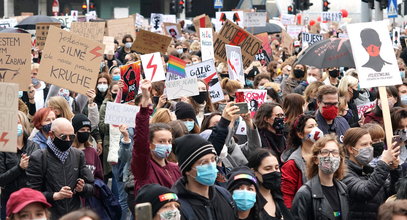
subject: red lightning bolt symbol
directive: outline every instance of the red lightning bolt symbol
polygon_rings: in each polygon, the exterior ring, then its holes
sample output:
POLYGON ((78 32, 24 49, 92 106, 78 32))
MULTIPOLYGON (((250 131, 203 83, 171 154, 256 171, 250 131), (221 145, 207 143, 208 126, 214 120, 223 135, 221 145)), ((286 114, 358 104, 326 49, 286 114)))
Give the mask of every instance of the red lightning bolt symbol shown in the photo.
POLYGON ((91 60, 91 61, 98 57, 102 55, 102 54, 98 52, 98 51, 102 49, 100 46, 98 46, 96 47, 90 51, 90 53, 96 56, 91 60))
POLYGON ((147 67, 148 69, 153 68, 153 71, 151 79, 152 81, 153 79, 157 69, 157 64, 152 65, 153 57, 154 59, 154 53, 153 55, 149 61, 149 64, 148 62, 147 67))
POLYGON ((228 63, 229 65, 234 72, 237 73, 236 69, 235 68, 230 61, 230 60, 229 58, 228 63))
POLYGON ((8 145, 7 144, 9 140, 9 139, 4 138, 7 136, 8 132, 3 132, 0 138, 0 144, 2 142, 6 143, 2 146, 8 145))

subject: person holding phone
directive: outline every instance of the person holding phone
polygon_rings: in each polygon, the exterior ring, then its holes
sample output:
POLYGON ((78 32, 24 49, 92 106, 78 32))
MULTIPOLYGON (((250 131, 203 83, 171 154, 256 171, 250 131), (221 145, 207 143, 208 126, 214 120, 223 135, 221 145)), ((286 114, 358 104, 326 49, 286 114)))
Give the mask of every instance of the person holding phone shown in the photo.
POLYGON ((400 148, 396 142, 386 150, 384 150, 375 168, 370 167, 368 164, 373 159, 374 149, 372 146, 372 139, 369 133, 368 129, 358 128, 350 128, 345 134, 343 142, 348 158, 347 163, 348 167, 348 171, 343 181, 348 186, 348 191, 350 215, 350 219, 376 219, 379 206, 390 196, 396 193, 395 184, 398 180, 400 176, 399 160, 400 148))

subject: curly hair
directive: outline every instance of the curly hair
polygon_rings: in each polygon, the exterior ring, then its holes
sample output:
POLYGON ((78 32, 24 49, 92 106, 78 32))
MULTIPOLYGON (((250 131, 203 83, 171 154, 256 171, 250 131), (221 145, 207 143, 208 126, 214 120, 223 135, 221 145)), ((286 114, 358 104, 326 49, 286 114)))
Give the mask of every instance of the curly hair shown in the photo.
POLYGON ((289 135, 287 141, 287 146, 291 148, 297 148, 302 145, 302 141, 304 141, 298 135, 298 133, 303 133, 307 122, 309 119, 313 119, 316 120, 314 115, 309 114, 300 114, 294 121, 294 123, 292 123, 289 135))

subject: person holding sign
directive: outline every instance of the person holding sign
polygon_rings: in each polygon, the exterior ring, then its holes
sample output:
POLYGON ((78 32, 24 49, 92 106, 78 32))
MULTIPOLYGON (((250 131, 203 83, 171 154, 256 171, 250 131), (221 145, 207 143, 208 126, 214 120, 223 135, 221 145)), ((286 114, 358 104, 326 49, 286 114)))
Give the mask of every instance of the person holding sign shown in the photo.
POLYGON ((127 34, 123 36, 122 41, 123 46, 117 50, 116 55, 115 55, 119 60, 122 63, 126 63, 125 60, 125 56, 133 52, 131 49, 131 48, 133 44, 134 39, 133 38, 130 34, 127 34))

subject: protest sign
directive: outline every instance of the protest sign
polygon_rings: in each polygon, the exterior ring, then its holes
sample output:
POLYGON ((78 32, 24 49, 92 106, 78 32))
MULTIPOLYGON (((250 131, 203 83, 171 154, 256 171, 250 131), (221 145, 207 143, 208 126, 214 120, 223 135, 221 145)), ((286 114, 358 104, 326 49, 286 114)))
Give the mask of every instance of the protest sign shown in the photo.
POLYGON ((248 67, 253 60, 255 55, 257 54, 262 45, 261 41, 253 35, 249 33, 235 24, 228 19, 219 33, 216 37, 214 44, 214 51, 215 57, 221 61, 226 63, 227 61, 225 44, 227 44, 241 47, 242 57, 243 63, 243 67, 248 67))
POLYGON ((177 20, 176 15, 170 14, 164 14, 163 17, 163 23, 177 23, 177 20))
POLYGON ((163 23, 164 29, 165 34, 175 39, 178 39, 182 37, 182 34, 180 25, 175 23, 163 23))
POLYGON ((152 82, 158 81, 165 80, 165 72, 163 66, 162 60, 159 52, 148 54, 139 56, 141 57, 141 59, 143 68, 146 79, 150 80, 152 82))
POLYGON ((144 54, 157 52, 166 53, 168 47, 171 42, 172 38, 171 37, 155 33, 143 30, 140 30, 140 32, 138 32, 137 36, 133 44, 131 49, 140 53, 144 54))
POLYGON ((214 73, 205 78, 204 81, 208 84, 209 88, 208 90, 212 103, 215 103, 224 100, 224 96, 223 92, 218 76, 216 72, 214 72, 214 73))
POLYGON ((129 17, 129 8, 127 7, 115 7, 113 11, 113 17, 116 19, 122 18, 126 18, 129 17))
POLYGON ((267 20, 267 12, 244 12, 244 25, 246 28, 249 27, 262 27, 266 26, 267 20))
POLYGON ((92 21, 97 19, 97 15, 96 11, 89 11, 89 12, 85 14, 86 22, 92 21))
POLYGON ((76 10, 71 10, 71 14, 73 21, 78 21, 78 11, 76 10))
POLYGON ((82 94, 86 94, 87 90, 94 89, 97 82, 97 78, 100 70, 100 63, 103 59, 104 45, 95 41, 80 36, 51 26, 49 32, 43 53, 40 68, 37 77, 39 79, 47 82, 82 94))
POLYGON ((360 105, 357 106, 358 114, 359 118, 361 118, 364 113, 372 110, 376 107, 376 101, 374 101, 360 105))
POLYGON ((0 152, 12 152, 17 153, 17 126, 18 120, 17 122, 18 116, 18 93, 19 89, 17 84, 11 83, 0 83, 0 113, 1 111, 0 118, 1 122, 0 125, 0 152))
POLYGON ((107 102, 106 107, 105 120, 103 121, 107 124, 116 125, 121 125, 123 124, 129 126, 127 127, 135 128, 135 119, 137 114, 140 110, 140 107, 126 104, 122 104, 111 102, 107 102))
POLYGON ((12 28, 19 23, 17 21, 15 18, 10 18, 8 19, 0 19, 0 29, 11 28, 12 28))
POLYGON ((359 80, 361 88, 367 88, 379 86, 386 86, 397 85, 402 83, 397 62, 393 48, 392 42, 388 33, 386 21, 380 21, 376 22, 363 23, 349 24, 347 27, 356 68, 358 71, 359 80))
POLYGON ((144 20, 144 16, 143 16, 138 13, 134 14, 136 15, 133 15, 135 19, 135 25, 137 28, 141 28, 143 26, 144 20))
POLYGON ((282 14, 281 17, 281 23, 284 25, 295 25, 295 15, 291 14, 282 14))
POLYGON ((197 77, 197 79, 204 79, 217 72, 213 60, 207 60, 193 65, 187 66, 185 68, 186 77, 197 77))
POLYGON ((31 38, 30 34, 16 33, 0 33, 0 82, 4 82, 17 83, 21 91, 27 91, 28 87, 31 82, 30 74, 31 72, 31 38))
POLYGON ((323 36, 318 34, 312 34, 304 32, 302 34, 302 47, 304 48, 308 46, 312 45, 312 44, 317 42, 323 40, 323 36))
POLYGON ((150 20, 151 31, 154 32, 160 32, 162 31, 162 27, 161 27, 163 23, 163 14, 153 13, 151 13, 150 20))
POLYGON ((72 28, 71 27, 72 22, 74 21, 72 16, 53 16, 53 18, 57 19, 62 25, 63 26, 68 29, 72 28))
POLYGON ((105 27, 105 22, 73 22, 71 25, 71 33, 74 33, 79 35, 80 36, 97 41, 101 43, 103 42, 103 39, 105 27))
POLYGON ((34 13, 32 12, 21 12, 22 13, 19 15, 23 16, 29 16, 27 17, 31 16, 34 16, 34 13))
POLYGON ((103 36, 103 43, 105 46, 104 54, 110 55, 114 55, 115 46, 114 45, 114 37, 108 36, 103 36))
POLYGON ((242 28, 244 28, 244 12, 242 11, 223 11, 219 12, 216 12, 216 20, 222 23, 220 24, 223 25, 227 23, 227 20, 234 21, 232 22, 242 28))
POLYGON ((236 134, 239 135, 247 135, 247 130, 246 132, 247 127, 246 126, 246 122, 244 120, 240 120, 238 126, 236 130, 236 134))
POLYGON ((211 28, 212 30, 212 24, 210 19, 208 15, 203 14, 198 16, 193 19, 193 24, 195 28, 196 33, 199 33, 200 28, 211 28))
POLYGON ((268 56, 271 56, 272 51, 270 46, 270 42, 268 36, 268 34, 266 33, 260 33, 262 34, 258 34, 254 35, 260 40, 261 40, 262 44, 262 48, 266 51, 268 56))
POLYGON ((113 36, 117 41, 121 42, 124 35, 129 34, 133 37, 134 40, 135 36, 135 29, 134 20, 133 16, 128 18, 124 18, 111 20, 107 20, 107 36, 113 36))
POLYGON ((246 89, 240 89, 236 91, 239 92, 243 92, 243 102, 249 103, 249 108, 252 118, 255 114, 255 113, 258 109, 267 99, 267 90, 246 89))
POLYGON ((400 35, 401 31, 400 27, 394 27, 393 30, 392 40, 393 44, 393 48, 397 49, 401 46, 400 41, 400 35))
POLYGON ((186 63, 185 61, 177 57, 170 55, 169 58, 167 66, 167 70, 166 81, 170 81, 175 80, 186 77, 185 71, 186 63))
POLYGON ((199 94, 198 84, 197 79, 196 77, 190 77, 186 78, 183 78, 171 81, 167 81, 165 82, 166 88, 166 94, 168 99, 170 100, 179 98, 184 97, 194 96, 199 94))
POLYGON ((244 76, 243 63, 242 59, 241 48, 237 46, 227 45, 225 45, 226 49, 227 60, 228 68, 229 78, 233 80, 237 80, 244 83, 245 81, 244 76))
POLYGON ((141 63, 142 62, 138 61, 133 63, 125 65, 120 66, 121 76, 121 80, 122 78, 124 86, 123 89, 123 94, 124 96, 122 98, 124 102, 128 102, 129 101, 134 100, 138 92, 139 84, 141 77, 141 63))
POLYGON ((304 26, 296 25, 288 25, 287 28, 287 33, 292 37, 290 38, 297 39, 298 39, 298 35, 303 31, 304 26))
POLYGON ((255 56, 255 60, 260 61, 261 65, 263 66, 267 66, 270 61, 271 61, 270 58, 267 53, 264 49, 259 49, 259 51, 255 56))
POLYGON ((342 19, 342 13, 340 12, 322 12, 321 18, 322 22, 340 22, 342 19))
POLYGON ((58 23, 37 23, 36 26, 36 46, 41 50, 43 49, 45 44, 49 29, 51 25, 60 28, 62 24, 58 23))
POLYGON ((213 35, 212 28, 201 28, 199 29, 200 37, 200 43, 201 47, 202 61, 208 60, 210 59, 214 59, 213 37, 213 35))

